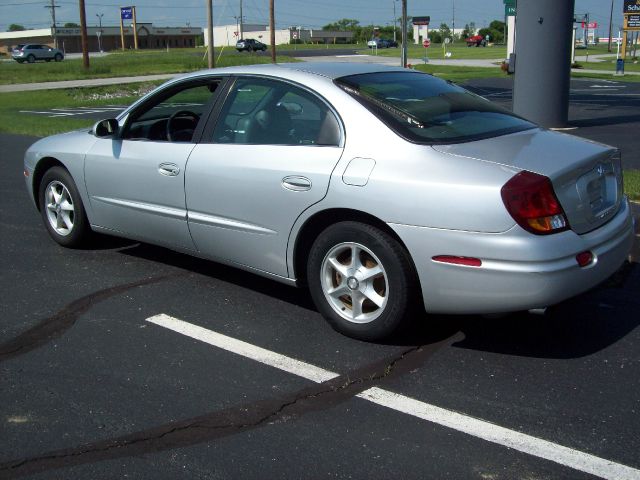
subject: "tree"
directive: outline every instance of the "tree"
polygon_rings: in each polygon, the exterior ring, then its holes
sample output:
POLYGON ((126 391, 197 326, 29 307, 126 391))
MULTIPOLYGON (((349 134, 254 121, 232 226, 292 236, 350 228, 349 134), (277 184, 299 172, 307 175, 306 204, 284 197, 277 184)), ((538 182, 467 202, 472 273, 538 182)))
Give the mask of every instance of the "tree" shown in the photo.
POLYGON ((15 24, 10 24, 7 31, 12 32, 19 31, 23 31, 27 29, 22 25, 16 24, 15 24))
POLYGON ((63 27, 66 28, 79 28, 80 26, 80 25, 74 22, 66 22, 63 27))
POLYGON ((359 21, 355 19, 344 18, 333 23, 328 24, 322 27, 323 30, 352 31, 356 30, 359 26, 359 21))
POLYGON ((497 20, 493 20, 490 24, 488 28, 484 28, 479 30, 478 34, 486 38, 487 35, 491 36, 489 42, 500 43, 504 43, 504 38, 505 28, 506 26, 504 22, 497 20))
POLYGON ((467 24, 466 23, 461 35, 462 39, 466 39, 474 35, 475 35, 476 30, 475 23, 471 22, 467 24))
POLYGON ((449 26, 445 23, 441 23, 438 31, 439 31, 442 41, 446 38, 452 38, 452 32, 449 26))

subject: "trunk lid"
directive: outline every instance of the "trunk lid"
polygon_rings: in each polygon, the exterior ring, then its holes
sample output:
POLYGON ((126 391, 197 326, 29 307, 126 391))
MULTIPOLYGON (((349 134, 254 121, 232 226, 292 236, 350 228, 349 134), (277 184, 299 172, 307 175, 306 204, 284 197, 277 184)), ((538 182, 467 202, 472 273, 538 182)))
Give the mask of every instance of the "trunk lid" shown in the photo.
POLYGON ((515 171, 526 170, 546 176, 551 180, 556 194, 564 210, 572 230, 579 234, 586 233, 599 227, 611 219, 619 209, 623 195, 621 158, 618 150, 612 147, 569 135, 536 128, 518 133, 466 143, 447 145, 433 145, 434 150, 451 155, 476 159, 480 161, 502 165, 515 171))

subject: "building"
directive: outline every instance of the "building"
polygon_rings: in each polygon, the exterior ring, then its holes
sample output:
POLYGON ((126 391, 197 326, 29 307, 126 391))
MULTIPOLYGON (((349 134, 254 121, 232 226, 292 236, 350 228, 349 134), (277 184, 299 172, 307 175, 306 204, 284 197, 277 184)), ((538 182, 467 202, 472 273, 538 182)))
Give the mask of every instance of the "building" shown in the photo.
MULTIPOLYGON (((350 43, 353 39, 353 32, 345 31, 328 31, 317 29, 288 28, 275 30, 275 41, 276 45, 289 44, 297 40, 303 43, 316 43, 320 44, 333 43, 350 43)), ((239 38, 239 26, 235 24, 219 26, 213 28, 213 42, 215 47, 234 46, 239 38)), ((266 44, 270 44, 270 30, 268 25, 264 24, 243 24, 243 37, 246 39, 254 39, 266 44)), ((205 46, 208 44, 207 33, 207 27, 204 30, 205 46)))
MULTIPOLYGON (((156 27, 149 23, 137 23, 138 43, 138 48, 143 49, 178 48, 195 47, 202 34, 202 28, 196 27, 156 27)), ((8 52, 10 48, 18 44, 36 43, 54 46, 53 28, 0 33, 0 52, 8 52)), ((87 27, 89 51, 109 50, 118 50, 122 48, 120 26, 87 27)), ((80 28, 65 28, 57 27, 56 31, 58 43, 58 47, 67 53, 82 52, 80 28)), ((133 26, 124 27, 125 49, 134 48, 133 26)))

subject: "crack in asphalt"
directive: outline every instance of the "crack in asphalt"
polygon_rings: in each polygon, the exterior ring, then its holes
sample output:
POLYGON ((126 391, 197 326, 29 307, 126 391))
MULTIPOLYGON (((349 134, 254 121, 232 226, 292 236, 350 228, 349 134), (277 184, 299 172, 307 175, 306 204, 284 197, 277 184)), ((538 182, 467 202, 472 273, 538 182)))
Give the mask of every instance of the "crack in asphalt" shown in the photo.
POLYGON ((426 361, 440 349, 462 339, 463 333, 457 333, 435 343, 410 348, 393 357, 380 360, 330 380, 307 387, 283 397, 260 400, 256 402, 209 413, 204 415, 167 424, 116 438, 99 441, 76 448, 60 450, 37 456, 0 463, 0 478, 14 478, 37 473, 110 459, 135 456, 194 445, 277 423, 284 423, 297 418, 309 412, 327 410, 344 402, 374 385, 405 375, 424 365, 426 361))
POLYGON ((153 277, 104 289, 85 296, 70 303, 53 315, 42 320, 38 324, 15 337, 0 345, 0 362, 25 354, 46 344, 52 340, 59 337, 73 326, 81 315, 85 313, 95 305, 103 301, 135 288, 160 282, 169 279, 187 275, 184 271, 171 274, 153 277))

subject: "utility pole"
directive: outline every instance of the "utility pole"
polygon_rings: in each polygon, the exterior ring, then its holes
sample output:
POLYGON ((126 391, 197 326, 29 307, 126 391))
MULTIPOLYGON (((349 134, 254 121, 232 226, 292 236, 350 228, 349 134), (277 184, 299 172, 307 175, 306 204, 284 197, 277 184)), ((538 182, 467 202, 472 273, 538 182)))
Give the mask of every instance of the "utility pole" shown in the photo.
POLYGON ((207 16, 208 26, 207 33, 208 55, 208 68, 215 68, 214 46, 213 43, 213 9, 212 0, 207 0, 207 16))
POLYGON ((276 64, 276 56, 275 33, 275 19, 274 4, 274 0, 270 0, 269 4, 270 12, 270 32, 271 54, 272 62, 276 64))
POLYGON ((90 65, 89 63, 88 40, 87 34, 86 17, 85 5, 84 0, 79 0, 80 19, 81 33, 81 39, 83 59, 83 67, 88 70, 90 65))
POLYGON ((455 37, 455 0, 452 0, 452 27, 451 32, 452 30, 452 36, 451 40, 453 43, 453 41, 455 37))
POLYGON ((240 16, 239 37, 240 39, 244 38, 243 35, 243 2, 244 1, 240 0, 239 4, 240 16))
POLYGON ((50 5, 46 5, 45 8, 49 8, 51 10, 52 22, 52 26, 54 45, 55 48, 58 48, 57 31, 56 21, 55 10, 56 8, 60 8, 60 6, 54 4, 54 0, 51 0, 51 4, 50 5))
POLYGON ((609 23, 608 46, 608 52, 612 52, 612 21, 614 4, 614 0, 611 0, 610 19, 609 23))
POLYGON ((407 33, 407 0, 402 0, 402 36, 401 59, 401 66, 406 69, 407 63, 407 50, 408 46, 407 33))
POLYGON ((584 19, 585 17, 583 33, 584 35, 584 45, 587 49, 588 48, 588 44, 589 26, 589 13, 586 13, 584 19))
POLYGON ((394 25, 394 31, 393 29, 394 38, 393 36, 394 42, 397 42, 396 31, 397 18, 396 13, 396 1, 398 0, 392 0, 393 2, 393 7, 394 25))
POLYGON ((102 47, 101 41, 101 37, 103 32, 102 27, 102 18, 104 14, 103 13, 99 14, 96 13, 97 18, 98 16, 99 22, 99 26, 98 37, 98 41, 99 45, 98 45, 100 53, 101 52, 103 52, 102 47))

